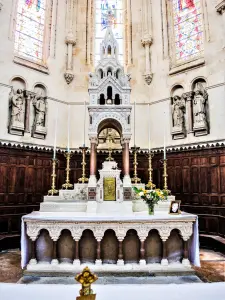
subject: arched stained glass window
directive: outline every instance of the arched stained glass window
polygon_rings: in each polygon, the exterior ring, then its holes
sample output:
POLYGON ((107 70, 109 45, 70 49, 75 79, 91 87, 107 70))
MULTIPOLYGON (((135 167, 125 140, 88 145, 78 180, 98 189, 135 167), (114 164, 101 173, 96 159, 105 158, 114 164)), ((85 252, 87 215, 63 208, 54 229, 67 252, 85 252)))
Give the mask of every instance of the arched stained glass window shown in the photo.
POLYGON ((105 35, 107 27, 111 26, 114 35, 117 40, 119 48, 118 59, 122 65, 124 60, 123 57, 124 46, 123 43, 124 24, 123 9, 123 0, 95 0, 96 2, 95 9, 96 7, 95 24, 95 64, 97 64, 100 59, 100 44, 105 35))
POLYGON ((203 40, 204 42, 203 31, 203 24, 202 13, 201 0, 172 0, 172 4, 173 23, 175 43, 175 63, 180 64, 197 58, 203 56, 204 47, 203 40))
POLYGON ((46 18, 46 0, 18 0, 17 14, 16 17, 15 40, 14 50, 16 55, 32 61, 36 63, 43 63, 44 55, 43 56, 44 48, 45 22, 46 18))

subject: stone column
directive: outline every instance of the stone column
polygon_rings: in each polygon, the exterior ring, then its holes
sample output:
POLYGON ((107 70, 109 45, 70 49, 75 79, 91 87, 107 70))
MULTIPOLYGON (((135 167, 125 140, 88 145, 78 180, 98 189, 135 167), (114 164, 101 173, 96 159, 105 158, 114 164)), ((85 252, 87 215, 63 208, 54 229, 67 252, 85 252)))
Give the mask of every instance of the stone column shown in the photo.
POLYGON ((32 95, 30 92, 26 91, 25 92, 25 101, 26 105, 25 112, 25 129, 24 131, 28 133, 30 133, 30 102, 32 95))
POLYGON ((188 239, 185 239, 184 242, 184 256, 182 262, 183 265, 186 266, 190 266, 189 256, 188 245, 188 239))
POLYGON ((129 153, 129 139, 123 139, 122 143, 123 147, 123 171, 124 173, 123 184, 125 187, 130 186, 131 186, 130 171, 129 153))
POLYGON ((79 239, 77 238, 75 238, 75 257, 73 263, 73 265, 80 265, 79 252, 79 239))
POLYGON ((166 241, 167 240, 163 239, 163 256, 161 261, 161 265, 166 266, 168 265, 167 252, 167 248, 166 241))
POLYGON ((30 265, 34 265, 37 264, 36 253, 36 238, 31 237, 31 258, 29 262, 30 265))
POLYGON ((90 154, 90 174, 89 183, 89 187, 96 187, 96 182, 97 164, 97 138, 91 138, 90 140, 91 144, 90 149, 91 147, 90 154))
POLYGON ((101 254, 101 238, 97 238, 97 258, 95 262, 96 265, 102 265, 101 254))
POLYGON ((140 263, 139 261, 140 265, 146 265, 145 254, 145 239, 141 239, 140 254, 140 263))
POLYGON ((123 239, 125 238, 119 238, 119 249, 118 258, 117 265, 124 265, 123 254, 123 249, 122 247, 123 243, 123 239))
POLYGON ((58 238, 53 238, 53 255, 51 263, 51 265, 55 265, 59 264, 59 262, 57 258, 57 242, 58 238))

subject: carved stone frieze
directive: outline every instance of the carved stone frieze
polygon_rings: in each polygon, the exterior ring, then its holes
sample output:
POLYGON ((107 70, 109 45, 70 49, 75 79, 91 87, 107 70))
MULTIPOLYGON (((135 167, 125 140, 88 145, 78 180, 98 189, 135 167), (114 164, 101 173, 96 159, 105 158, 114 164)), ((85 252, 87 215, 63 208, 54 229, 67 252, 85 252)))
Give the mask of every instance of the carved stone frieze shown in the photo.
POLYGON ((216 10, 219 14, 223 14, 225 11, 225 0, 223 0, 219 2, 216 6, 216 10))

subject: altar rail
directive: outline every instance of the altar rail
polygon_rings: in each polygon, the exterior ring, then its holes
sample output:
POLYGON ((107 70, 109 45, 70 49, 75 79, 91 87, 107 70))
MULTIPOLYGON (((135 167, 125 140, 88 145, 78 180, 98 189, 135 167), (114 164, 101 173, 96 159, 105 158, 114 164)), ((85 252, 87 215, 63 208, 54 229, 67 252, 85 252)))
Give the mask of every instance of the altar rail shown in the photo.
POLYGON ((131 263, 143 265, 154 263, 158 263, 165 266, 175 261, 180 262, 186 266, 190 266, 189 257, 192 242, 193 228, 193 224, 196 220, 195 216, 182 220, 172 220, 168 219, 164 221, 151 220, 142 222, 118 222, 98 222, 75 222, 51 221, 24 219, 26 235, 29 240, 27 251, 31 254, 27 258, 27 262, 29 261, 28 269, 33 266, 43 263, 53 265, 59 265, 66 262, 75 265, 79 265, 83 263, 91 263, 97 265, 108 264, 125 265, 131 263))

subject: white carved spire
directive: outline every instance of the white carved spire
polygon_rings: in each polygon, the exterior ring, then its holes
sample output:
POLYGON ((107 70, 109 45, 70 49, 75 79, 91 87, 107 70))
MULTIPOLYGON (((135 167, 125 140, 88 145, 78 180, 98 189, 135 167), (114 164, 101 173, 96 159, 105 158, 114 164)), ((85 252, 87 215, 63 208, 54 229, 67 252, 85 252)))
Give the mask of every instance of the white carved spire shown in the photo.
POLYGON ((110 26, 109 26, 106 31, 105 37, 100 46, 101 59, 107 58, 116 59, 118 58, 118 45, 117 41, 114 36, 113 32, 110 26))

